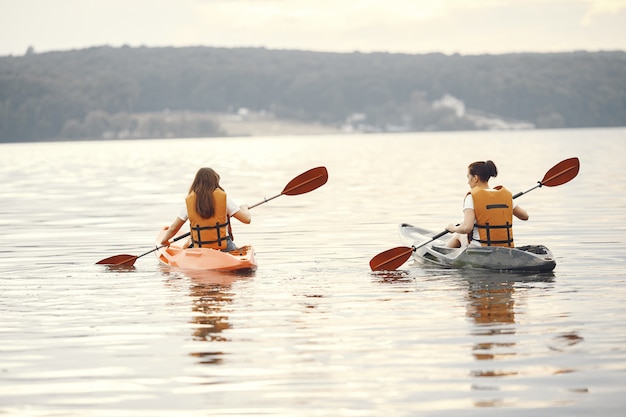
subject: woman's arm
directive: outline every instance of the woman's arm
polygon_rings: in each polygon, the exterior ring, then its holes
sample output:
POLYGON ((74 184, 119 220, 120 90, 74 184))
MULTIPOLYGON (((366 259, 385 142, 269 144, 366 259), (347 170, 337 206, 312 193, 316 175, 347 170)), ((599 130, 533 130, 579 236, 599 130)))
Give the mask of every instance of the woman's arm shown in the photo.
POLYGON ((232 217, 234 217, 243 223, 248 224, 251 222, 251 215, 249 210, 248 205, 244 204, 240 206, 238 211, 234 213, 232 217))
POLYGON ((457 226, 451 223, 450 223, 446 229, 447 230, 452 233, 467 234, 473 230, 475 221, 475 213, 473 209, 467 208, 464 211, 464 218, 462 223, 457 226))
POLYGON ((178 232, 185 222, 185 220, 183 220, 177 217, 169 227, 166 234, 163 239, 162 238, 161 244, 165 246, 169 246, 170 242, 168 241, 178 232))
POLYGON ((529 219, 529 216, 526 210, 517 205, 513 210, 513 215, 519 219, 525 221, 529 219))

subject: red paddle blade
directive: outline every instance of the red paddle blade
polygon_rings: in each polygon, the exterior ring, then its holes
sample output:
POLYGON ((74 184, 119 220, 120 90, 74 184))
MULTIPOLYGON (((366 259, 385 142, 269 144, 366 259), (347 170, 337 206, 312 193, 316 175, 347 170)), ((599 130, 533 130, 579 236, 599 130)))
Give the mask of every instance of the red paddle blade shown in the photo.
POLYGON ((123 254, 121 255, 116 255, 99 261, 95 264, 109 265, 118 266, 127 266, 129 267, 133 265, 138 257, 136 256, 123 254))
POLYGON ((545 175, 542 181, 540 182, 542 186, 546 186, 550 187, 557 186, 567 183, 577 176, 580 166, 579 158, 574 157, 562 161, 550 169, 545 175))
POLYGON ((409 247, 396 247, 385 251, 373 257, 370 261, 370 267, 372 271, 390 271, 398 268, 408 260, 411 256, 413 249, 409 247))
POLYGON ((328 173, 326 167, 315 167, 299 175, 293 179, 286 185, 281 194, 290 195, 297 195, 307 193, 320 187, 326 183, 328 179, 328 173))

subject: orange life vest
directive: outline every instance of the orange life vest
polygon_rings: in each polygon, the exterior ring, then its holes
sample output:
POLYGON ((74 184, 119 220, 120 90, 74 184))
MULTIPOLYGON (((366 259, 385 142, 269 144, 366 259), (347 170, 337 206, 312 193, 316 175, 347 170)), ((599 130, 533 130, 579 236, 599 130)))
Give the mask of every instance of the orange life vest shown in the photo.
POLYGON ((213 217, 209 218, 203 218, 196 210, 196 194, 192 191, 186 198, 186 203, 190 225, 192 241, 195 247, 200 247, 218 249, 225 249, 227 246, 227 238, 230 237, 229 218, 227 211, 227 204, 226 193, 220 189, 216 189, 213 194, 215 208, 213 217))
POLYGON ((474 187, 471 191, 474 205, 475 217, 475 227, 478 228, 480 239, 478 240, 482 246, 502 246, 513 247, 513 233, 512 229, 513 215, 513 203, 512 194, 505 188, 501 186, 497 186, 494 190, 489 190, 477 187, 474 187))

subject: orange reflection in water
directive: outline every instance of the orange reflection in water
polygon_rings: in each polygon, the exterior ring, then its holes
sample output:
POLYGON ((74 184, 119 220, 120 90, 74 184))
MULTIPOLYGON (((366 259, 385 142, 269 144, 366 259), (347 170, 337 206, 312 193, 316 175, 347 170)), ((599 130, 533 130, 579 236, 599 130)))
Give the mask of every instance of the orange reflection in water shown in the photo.
MULTIPOLYGON (((232 272, 202 271, 184 271, 180 272, 190 279, 189 295, 191 299, 191 308, 193 315, 190 322, 195 326, 192 335, 194 341, 209 342, 214 348, 213 342, 224 342, 229 340, 223 332, 231 328, 228 318, 227 310, 233 299, 232 284, 237 281, 249 278, 254 275, 254 271, 248 271, 236 273, 232 272)), ((218 349, 189 352, 190 356, 198 358, 201 364, 222 364, 224 352, 218 349)))
MULTIPOLYGON (((495 282, 470 282, 468 295, 467 316, 472 318, 475 325, 471 335, 484 336, 489 339, 473 344, 472 353, 477 361, 495 361, 516 356, 515 342, 497 340, 500 336, 515 335, 515 315, 514 282, 503 280, 495 282)), ((490 369, 472 371, 471 375, 475 377, 501 377, 517 375, 517 371, 494 369, 496 364, 492 363, 490 369)))

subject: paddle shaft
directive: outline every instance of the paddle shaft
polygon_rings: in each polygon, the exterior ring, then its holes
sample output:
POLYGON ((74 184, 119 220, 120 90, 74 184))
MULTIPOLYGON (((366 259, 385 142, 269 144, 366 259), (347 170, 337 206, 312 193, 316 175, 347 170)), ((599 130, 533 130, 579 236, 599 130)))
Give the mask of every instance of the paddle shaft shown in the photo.
POLYGON ((517 193, 518 194, 513 195, 513 199, 514 199, 523 195, 537 188, 543 187, 541 186, 544 185, 540 182, 538 182, 538 184, 531 188, 525 191, 517 193))
MULTIPOLYGON (((164 247, 166 247, 166 245, 162 245, 155 248, 136 257, 136 259, 137 259, 146 255, 152 253, 157 250, 161 249, 164 247)), ((190 235, 190 232, 187 233, 177 237, 172 240, 172 243, 178 241, 187 237, 190 235)))
POLYGON ((283 195, 283 193, 281 193, 269 198, 266 198, 262 201, 253 205, 248 207, 250 209, 251 209, 265 203, 283 195))
POLYGON ((441 232, 432 237, 428 240, 424 242, 423 242, 417 246, 411 246, 413 252, 422 247, 447 234, 447 233, 451 233, 447 230, 445 230, 441 232))

